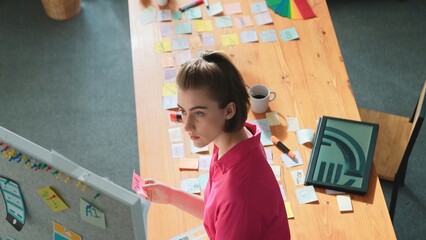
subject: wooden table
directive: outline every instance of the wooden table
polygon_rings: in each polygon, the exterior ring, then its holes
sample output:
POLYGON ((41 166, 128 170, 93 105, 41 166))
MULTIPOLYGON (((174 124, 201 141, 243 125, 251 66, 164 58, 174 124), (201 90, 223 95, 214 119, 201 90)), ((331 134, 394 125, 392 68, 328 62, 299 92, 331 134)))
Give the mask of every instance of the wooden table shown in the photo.
MULTIPOLYGON (((278 93, 277 97, 270 105, 270 110, 278 112, 281 116, 281 126, 271 127, 273 134, 282 140, 292 149, 300 152, 305 162, 300 168, 306 171, 311 149, 303 145, 298 145, 295 133, 287 131, 284 117, 297 117, 301 128, 315 129, 317 119, 324 115, 360 120, 360 117, 336 37, 326 2, 322 0, 309 0, 310 4, 318 17, 308 20, 292 20, 278 16, 269 9, 274 21, 272 25, 251 27, 246 29, 230 28, 214 29, 216 45, 207 49, 221 49, 229 55, 240 70, 248 84, 263 83, 278 93), (279 41, 270 43, 244 43, 234 46, 222 46, 220 39, 221 34, 236 33, 249 29, 255 29, 259 35, 260 30, 276 29, 279 41), (279 35, 279 31, 291 27, 296 27, 300 40, 283 42, 279 35)), ((172 159, 168 134, 169 123, 167 111, 161 108, 163 73, 161 62, 162 54, 155 52, 154 47, 155 42, 161 39, 159 23, 142 24, 139 18, 143 9, 150 5, 149 1, 129 0, 129 12, 131 36, 139 150, 141 175, 145 177, 153 177, 178 188, 182 179, 199 176, 202 172, 179 171, 177 159, 172 159)), ((281 184, 285 185, 288 199, 291 203, 296 218, 289 220, 292 239, 396 239, 379 180, 374 169, 371 176, 368 194, 361 196, 352 194, 353 213, 339 213, 335 196, 326 194, 324 189, 316 188, 319 201, 311 204, 299 205, 294 193, 296 188, 291 178, 290 171, 282 165, 279 150, 272 146, 275 165, 281 165, 282 173, 281 184)), ((167 239, 201 225, 202 221, 172 206, 152 204, 148 214, 148 239, 167 239)), ((253 0, 241 2, 243 15, 250 15, 254 21, 249 5, 253 0)), ((166 7, 176 11, 179 6, 178 2, 170 1, 166 7)), ((185 137, 186 156, 190 157, 187 135, 183 133, 185 137)), ((264 118, 263 114, 250 114, 249 119, 264 118)), ((203 20, 209 18, 202 4, 203 20)), ((221 4, 236 2, 232 0, 223 0, 221 4)), ((193 48, 192 55, 203 47, 193 48)))

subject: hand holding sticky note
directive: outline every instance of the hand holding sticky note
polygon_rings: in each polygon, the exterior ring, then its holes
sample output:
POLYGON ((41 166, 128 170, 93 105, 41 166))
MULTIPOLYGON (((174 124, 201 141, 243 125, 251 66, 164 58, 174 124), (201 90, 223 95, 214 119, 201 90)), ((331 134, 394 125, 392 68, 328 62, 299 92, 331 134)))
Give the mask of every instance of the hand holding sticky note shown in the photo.
POLYGON ((142 187, 144 184, 144 180, 134 171, 133 170, 132 184, 132 188, 136 193, 141 194, 148 198, 147 192, 142 187))

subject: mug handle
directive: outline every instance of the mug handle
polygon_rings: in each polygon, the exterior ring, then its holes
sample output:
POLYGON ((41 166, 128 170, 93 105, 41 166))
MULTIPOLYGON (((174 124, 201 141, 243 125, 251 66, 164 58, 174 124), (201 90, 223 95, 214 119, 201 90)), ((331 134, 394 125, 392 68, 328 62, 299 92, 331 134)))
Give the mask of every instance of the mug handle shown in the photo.
POLYGON ((269 97, 269 101, 271 101, 275 99, 276 97, 276 93, 274 91, 270 91, 269 97))

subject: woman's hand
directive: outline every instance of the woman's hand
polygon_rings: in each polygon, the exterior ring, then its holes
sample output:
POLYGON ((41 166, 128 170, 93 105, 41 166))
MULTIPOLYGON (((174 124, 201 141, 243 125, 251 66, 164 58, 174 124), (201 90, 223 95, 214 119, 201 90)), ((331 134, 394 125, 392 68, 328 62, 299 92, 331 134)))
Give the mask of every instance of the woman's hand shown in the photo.
POLYGON ((145 183, 142 187, 147 193, 148 197, 147 200, 148 200, 155 203, 166 204, 170 204, 174 190, 174 189, 154 179, 145 179, 145 183))

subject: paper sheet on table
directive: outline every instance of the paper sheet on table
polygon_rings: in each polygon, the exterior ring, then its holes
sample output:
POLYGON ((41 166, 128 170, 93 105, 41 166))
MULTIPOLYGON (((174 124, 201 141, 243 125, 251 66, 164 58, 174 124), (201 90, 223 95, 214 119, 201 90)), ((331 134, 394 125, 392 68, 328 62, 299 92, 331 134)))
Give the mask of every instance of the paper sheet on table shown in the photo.
POLYGON ((314 188, 311 184, 310 186, 306 186, 302 188, 298 189, 295 190, 297 199, 298 199, 299 204, 304 204, 312 202, 318 201, 318 199, 314 188))
POLYGON ((262 43, 273 42, 277 42, 278 40, 278 38, 275 30, 266 30, 261 32, 260 31, 261 41, 262 43))

